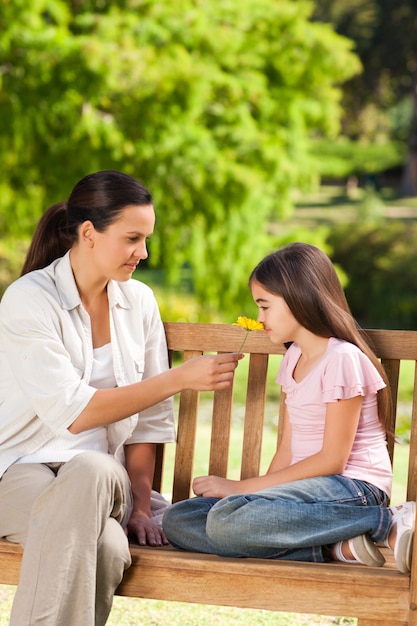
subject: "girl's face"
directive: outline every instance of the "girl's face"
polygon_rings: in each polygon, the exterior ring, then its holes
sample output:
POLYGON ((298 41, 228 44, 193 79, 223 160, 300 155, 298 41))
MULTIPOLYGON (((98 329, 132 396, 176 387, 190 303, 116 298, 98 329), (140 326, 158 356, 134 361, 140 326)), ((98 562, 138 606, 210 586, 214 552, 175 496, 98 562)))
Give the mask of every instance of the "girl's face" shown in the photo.
POLYGON ((141 206, 131 205, 124 208, 118 219, 114 222, 103 232, 98 232, 93 228, 93 236, 94 244, 93 248, 95 268, 104 278, 119 281, 125 281, 130 278, 140 261, 148 257, 147 240, 154 231, 155 217, 154 209, 152 205, 141 206))
POLYGON ((292 341, 296 341, 297 336, 302 327, 293 315, 285 301, 281 296, 275 295, 266 290, 261 284, 254 280, 251 284, 251 289, 254 300, 258 307, 258 321, 262 322, 266 333, 270 336, 270 340, 275 344, 279 344, 292 341))

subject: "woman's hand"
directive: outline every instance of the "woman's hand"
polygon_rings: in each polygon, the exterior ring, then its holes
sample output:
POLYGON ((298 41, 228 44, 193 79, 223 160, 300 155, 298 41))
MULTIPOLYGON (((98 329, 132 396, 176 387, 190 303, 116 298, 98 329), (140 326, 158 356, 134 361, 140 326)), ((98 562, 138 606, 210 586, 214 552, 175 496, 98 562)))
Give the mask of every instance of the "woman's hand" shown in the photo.
POLYGON ((202 476, 194 479, 192 487, 196 496, 224 498, 224 497, 240 493, 239 488, 242 482, 223 478, 216 476, 202 476))
POLYGON ((241 353, 226 353, 215 355, 209 354, 194 358, 185 362, 177 368, 177 373, 180 373, 183 380, 182 387, 190 389, 203 391, 216 390, 227 388, 233 380, 235 370, 238 364, 238 361, 245 356, 241 353))
POLYGON ((151 518, 139 512, 133 512, 128 524, 127 530, 129 535, 135 537, 140 545, 148 545, 156 547, 168 544, 168 541, 161 527, 160 527, 153 522, 151 518))

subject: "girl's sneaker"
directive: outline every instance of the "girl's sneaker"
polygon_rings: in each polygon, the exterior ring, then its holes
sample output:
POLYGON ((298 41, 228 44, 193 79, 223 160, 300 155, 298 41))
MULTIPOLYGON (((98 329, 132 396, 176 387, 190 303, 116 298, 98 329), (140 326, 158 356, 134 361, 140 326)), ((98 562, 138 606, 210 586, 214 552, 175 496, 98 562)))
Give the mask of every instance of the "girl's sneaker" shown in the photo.
POLYGON ((390 507, 392 518, 385 542, 386 547, 390 547, 388 539, 392 530, 396 528, 396 537, 394 547, 394 555, 398 569, 403 573, 409 574, 411 570, 411 564, 414 530, 416 511, 416 503, 411 501, 398 506, 390 507))
POLYGON ((334 545, 333 553, 338 561, 352 563, 360 563, 369 566, 381 566, 385 564, 385 559, 375 544, 368 535, 362 534, 344 541, 340 541, 334 545), (344 556, 342 550, 344 545, 346 541, 350 551, 354 557, 354 559, 349 559, 344 556))

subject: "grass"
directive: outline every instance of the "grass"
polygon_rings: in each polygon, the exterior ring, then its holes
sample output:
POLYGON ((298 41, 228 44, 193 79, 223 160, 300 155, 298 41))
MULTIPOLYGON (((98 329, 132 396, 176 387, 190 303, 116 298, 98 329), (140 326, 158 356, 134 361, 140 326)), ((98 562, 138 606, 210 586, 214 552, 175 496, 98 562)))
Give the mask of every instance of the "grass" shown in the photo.
MULTIPOLYGON (((189 604, 176 602, 165 602, 154 600, 146 600, 131 598, 115 597, 111 614, 106 626, 164 626, 168 623, 172 626, 245 626, 318 626, 341 625, 352 626, 357 624, 357 620, 353 618, 335 617, 286 613, 277 613, 269 611, 189 604)), ((0 626, 8 626, 10 610, 15 588, 0 585, 0 626)))
POLYGON ((139 600, 127 601, 121 598, 116 598, 108 626, 134 626, 138 624, 145 626, 165 626, 168 620, 171 626, 213 626, 217 625, 228 626, 238 625, 259 626, 307 626, 311 625, 322 626, 333 624, 341 624, 352 625, 357 624, 357 620, 353 618, 343 618, 313 615, 305 615, 289 613, 277 613, 270 611, 224 607, 195 605, 183 603, 139 600), (129 609, 130 617, 125 614, 129 609))

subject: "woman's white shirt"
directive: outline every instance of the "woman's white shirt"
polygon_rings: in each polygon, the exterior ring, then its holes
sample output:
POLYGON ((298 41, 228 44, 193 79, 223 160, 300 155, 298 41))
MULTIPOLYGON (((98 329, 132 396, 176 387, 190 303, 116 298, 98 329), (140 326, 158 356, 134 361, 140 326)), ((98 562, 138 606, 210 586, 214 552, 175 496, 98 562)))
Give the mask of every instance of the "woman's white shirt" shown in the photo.
MULTIPOLYGON (((108 453, 107 427, 99 427, 84 431, 78 434, 73 434, 67 430, 50 440, 37 451, 33 454, 24 456, 17 460, 16 463, 37 463, 66 462, 76 455, 84 451, 90 450, 108 453)), ((109 343, 93 350, 93 364, 90 385, 97 389, 110 388, 116 386, 115 378, 113 368, 112 349, 109 343)))
MULTIPOLYGON (((33 454, 55 437, 62 435, 87 405, 96 390, 92 384, 92 375, 94 363, 90 319, 81 302, 67 254, 46 268, 29 273, 16 281, 6 290, 0 306, 0 476, 13 463, 23 456, 33 454)), ((155 375, 168 368, 168 362, 165 335, 158 308, 151 289, 139 281, 132 279, 126 282, 110 281, 108 285, 113 369, 115 383, 119 386, 130 384, 155 375)), ((124 462, 124 443, 175 441, 172 397, 146 410, 107 427, 109 452, 124 462)))

